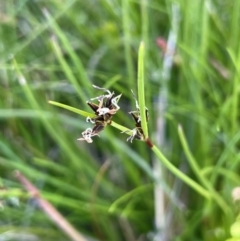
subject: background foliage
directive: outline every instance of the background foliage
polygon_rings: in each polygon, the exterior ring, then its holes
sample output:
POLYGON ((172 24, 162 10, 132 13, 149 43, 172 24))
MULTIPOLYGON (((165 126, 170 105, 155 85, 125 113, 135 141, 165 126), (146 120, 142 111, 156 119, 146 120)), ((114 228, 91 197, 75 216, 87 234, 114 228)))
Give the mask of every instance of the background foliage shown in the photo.
POLYGON ((239 212, 239 207, 232 201, 231 192, 239 183, 239 97, 240 51, 239 47, 240 31, 239 25, 240 1, 214 0, 210 1, 190 0, 167 1, 101 0, 53 0, 47 1, 41 0, 1 1, 0 6, 0 140, 0 180, 1 192, 0 235, 2 240, 69 240, 43 212, 39 210, 13 176, 13 170, 19 170, 41 190, 42 196, 51 202, 77 230, 91 239, 117 241, 154 240, 223 240, 230 237, 229 229, 239 212), (167 92, 167 108, 162 114, 166 122, 164 130, 165 140, 160 148, 172 163, 195 181, 199 182, 189 165, 178 135, 178 123, 182 125, 190 150, 204 174, 230 209, 224 213, 215 202, 208 201, 164 169, 164 178, 156 176, 153 166, 154 156, 144 143, 135 141, 131 144, 126 142, 126 135, 109 126, 91 144, 75 141, 89 125, 84 117, 48 104, 48 100, 54 100, 86 111, 90 110, 85 101, 101 94, 92 84, 107 88, 123 94, 119 103, 121 109, 114 118, 116 122, 129 128, 134 128, 134 123, 127 112, 136 108, 130 89, 137 91, 137 61, 139 43, 143 40, 146 46, 145 65, 145 97, 150 116, 149 125, 150 135, 154 141, 161 134, 157 130, 159 96, 163 87, 167 92), (161 230, 156 230, 154 222, 155 211, 154 184, 160 181, 164 192, 166 226, 161 230), (172 69, 168 80, 163 77, 165 44, 171 31, 177 36, 172 69))

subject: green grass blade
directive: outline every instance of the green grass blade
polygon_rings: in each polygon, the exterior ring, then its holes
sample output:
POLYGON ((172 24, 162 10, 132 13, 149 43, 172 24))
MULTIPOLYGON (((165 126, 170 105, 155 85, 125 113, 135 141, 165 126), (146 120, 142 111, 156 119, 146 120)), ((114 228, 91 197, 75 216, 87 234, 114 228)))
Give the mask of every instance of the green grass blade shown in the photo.
POLYGON ((127 200, 134 196, 139 194, 141 192, 145 191, 146 189, 153 188, 153 184, 147 184, 149 185, 144 185, 139 187, 135 189, 130 191, 123 195, 119 198, 113 202, 109 208, 109 212, 114 212, 122 203, 127 202, 127 200))
MULTIPOLYGON (((79 74, 79 78, 81 81, 81 82, 86 89, 87 90, 90 86, 88 77, 83 65, 79 57, 74 51, 74 50, 66 36, 57 23, 55 19, 53 19, 49 12, 48 13, 47 9, 43 9, 43 12, 48 21, 54 32, 61 41, 64 47, 69 54, 73 63, 76 67, 77 70, 79 74)), ((81 87, 77 84, 75 84, 75 88, 79 88, 81 87)), ((81 93, 80 90, 78 90, 79 94, 81 93)))
POLYGON ((130 2, 127 0, 122 0, 122 16, 124 35, 124 43, 125 59, 127 66, 128 73, 130 81, 128 81, 130 89, 133 88, 133 84, 135 79, 134 68, 131 50, 131 42, 130 23, 130 18, 129 18, 131 10, 130 7, 130 2))
POLYGON ((148 138, 148 128, 147 123, 145 109, 146 111, 145 99, 144 74, 144 53, 145 49, 144 44, 142 41, 139 48, 138 59, 138 95, 140 111, 141 121, 143 132, 146 139, 148 138))
POLYGON ((76 90, 78 94, 80 99, 85 103, 86 95, 81 87, 78 82, 78 81, 74 75, 70 66, 66 60, 65 59, 63 55, 63 53, 59 44, 58 43, 57 38, 56 40, 55 36, 52 36, 51 41, 52 46, 58 60, 61 65, 62 69, 63 69, 65 74, 68 79, 72 84, 76 90))
POLYGON ((234 136, 238 129, 238 121, 239 115, 238 117, 239 105, 238 107, 239 99, 239 86, 238 88, 240 81, 240 48, 237 55, 236 55, 232 49, 228 49, 228 52, 233 63, 235 68, 236 73, 233 80, 232 99, 231 117, 232 136, 233 134, 234 136))

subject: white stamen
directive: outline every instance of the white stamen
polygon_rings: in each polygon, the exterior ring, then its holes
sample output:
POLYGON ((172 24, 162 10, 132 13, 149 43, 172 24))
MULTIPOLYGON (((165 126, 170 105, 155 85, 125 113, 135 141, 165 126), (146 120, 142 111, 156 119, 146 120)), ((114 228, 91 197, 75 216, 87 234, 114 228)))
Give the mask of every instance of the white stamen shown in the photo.
POLYGON ((136 128, 132 130, 127 130, 120 133, 125 133, 129 132, 127 133, 131 132, 132 133, 126 140, 131 142, 131 144, 134 139, 136 135, 137 137, 138 129, 136 128))
POLYGON ((91 138, 92 134, 92 129, 90 128, 88 128, 83 132, 82 133, 83 138, 76 139, 82 141, 80 140, 85 140, 89 143, 92 143, 93 142, 91 138))
POLYGON ((137 134, 137 129, 136 128, 132 130, 131 129, 132 135, 126 139, 128 140, 126 141, 130 141, 132 143, 133 140, 137 134))
POLYGON ((86 122, 90 122, 94 124, 95 122, 95 120, 91 119, 93 118, 87 117, 86 120, 86 122))
POLYGON ((95 88, 101 90, 103 90, 108 93, 108 95, 104 95, 104 97, 108 98, 114 93, 111 93, 108 89, 99 87, 95 85, 91 85, 95 88))
POLYGON ((93 133, 91 128, 87 128, 83 133, 82 131, 82 135, 83 137, 78 139, 76 139, 81 141, 84 140, 88 142, 88 143, 92 143, 94 141, 90 138, 97 135, 98 136, 100 136, 96 133, 93 133))
POLYGON ((92 100, 96 100, 96 98, 99 102, 103 100, 105 97, 106 96, 102 95, 94 98, 89 99, 92 100))
POLYGON ((96 111, 98 112, 100 116, 106 114, 110 112, 110 109, 105 107, 103 108, 101 108, 96 111))
POLYGON ((111 100, 111 103, 117 108, 115 109, 116 111, 120 109, 120 108, 117 103, 120 98, 122 94, 121 94, 117 96, 111 100))

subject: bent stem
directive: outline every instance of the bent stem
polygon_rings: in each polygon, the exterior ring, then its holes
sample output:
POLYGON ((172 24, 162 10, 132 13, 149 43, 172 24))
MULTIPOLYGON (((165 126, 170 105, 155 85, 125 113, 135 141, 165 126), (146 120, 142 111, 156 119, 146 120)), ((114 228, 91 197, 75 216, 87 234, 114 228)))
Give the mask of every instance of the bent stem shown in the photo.
POLYGON ((210 200, 211 198, 211 193, 200 185, 194 181, 182 172, 177 169, 162 153, 154 144, 152 148, 151 148, 158 158, 159 161, 164 164, 166 168, 170 171, 176 176, 191 187, 196 191, 207 199, 210 200))
POLYGON ((205 189, 182 172, 177 169, 162 153, 151 141, 148 137, 148 130, 146 117, 145 110, 146 106, 145 105, 144 81, 144 44, 142 41, 140 44, 138 55, 138 97, 140 112, 142 129, 145 137, 145 141, 147 145, 151 148, 158 158, 158 160, 162 163, 176 176, 191 187, 196 191, 203 196, 208 199, 211 199, 211 195, 210 192, 205 189))
POLYGON ((213 187, 206 177, 204 175, 196 160, 192 154, 190 150, 185 136, 182 128, 180 124, 178 127, 178 132, 181 143, 186 156, 192 169, 199 180, 208 190, 211 194, 214 200, 215 200, 225 213, 228 213, 229 209, 225 201, 224 200, 217 192, 213 187))

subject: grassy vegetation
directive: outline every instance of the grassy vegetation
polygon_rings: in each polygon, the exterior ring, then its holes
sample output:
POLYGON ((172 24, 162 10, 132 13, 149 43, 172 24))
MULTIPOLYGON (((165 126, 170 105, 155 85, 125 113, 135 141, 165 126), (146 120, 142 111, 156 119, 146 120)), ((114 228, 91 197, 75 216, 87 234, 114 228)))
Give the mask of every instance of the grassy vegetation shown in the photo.
MULTIPOLYGON (((232 198, 232 190, 240 184, 239 167, 239 119, 240 57, 239 38, 240 2, 223 0, 201 1, 196 0, 160 1, 133 0, 109 1, 52 0, 48 1, 0 1, 0 125, 0 237, 4 240, 70 240, 66 233, 38 207, 33 193, 26 192, 13 174, 17 169, 38 188, 42 198, 48 200, 79 233, 90 240, 119 241, 171 240, 180 241, 192 240, 220 241, 239 234, 229 230, 239 214, 239 206, 232 198), (118 103, 121 108, 114 116, 112 126, 107 126, 91 144, 77 141, 83 131, 90 126, 85 117, 91 111, 86 101, 103 93, 92 87, 92 83, 123 95, 118 103), (128 112, 137 109, 131 90, 138 94, 144 134, 151 139, 153 146, 149 146, 141 141, 126 142, 128 135, 120 131, 134 128, 135 124, 128 112), (51 105, 49 100, 73 107, 71 111, 51 105), (150 117, 146 126, 144 104, 148 109, 150 117), (144 43, 144 52, 139 53, 140 42, 144 43)), ((238 230, 239 220, 233 229, 238 230)))

